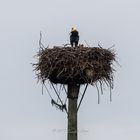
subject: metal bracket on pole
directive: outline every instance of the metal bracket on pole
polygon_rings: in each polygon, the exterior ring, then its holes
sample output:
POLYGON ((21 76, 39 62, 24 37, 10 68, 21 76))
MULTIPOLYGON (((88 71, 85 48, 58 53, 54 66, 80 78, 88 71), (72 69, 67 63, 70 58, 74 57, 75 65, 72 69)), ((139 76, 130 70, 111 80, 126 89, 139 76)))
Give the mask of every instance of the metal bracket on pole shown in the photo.
POLYGON ((79 109, 83 99, 87 89, 88 85, 87 83, 86 86, 84 90, 83 94, 81 98, 78 106, 77 111, 77 113, 79 109))

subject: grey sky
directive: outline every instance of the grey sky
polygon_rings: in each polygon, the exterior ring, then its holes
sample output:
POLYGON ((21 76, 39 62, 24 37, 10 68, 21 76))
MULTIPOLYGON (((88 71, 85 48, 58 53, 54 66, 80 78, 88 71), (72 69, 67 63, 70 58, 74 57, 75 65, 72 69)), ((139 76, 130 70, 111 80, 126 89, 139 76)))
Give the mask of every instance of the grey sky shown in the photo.
POLYGON ((65 114, 58 111, 50 105, 50 98, 46 93, 43 97, 41 94, 41 85, 36 83, 35 75, 32 69, 31 62, 35 62, 34 56, 38 50, 39 31, 42 31, 43 37, 43 42, 46 46, 61 45, 68 42, 69 38, 69 31, 73 25, 79 29, 80 35, 80 43, 84 43, 84 39, 92 46, 97 46, 98 42, 105 48, 111 47, 115 43, 115 49, 118 54, 118 61, 122 66, 121 68, 117 66, 117 71, 115 74, 115 86, 113 92, 113 102, 109 103, 109 91, 107 87, 104 94, 101 98, 101 104, 97 105, 97 90, 93 87, 89 87, 88 91, 80 109, 79 116, 79 139, 82 140, 86 139, 107 140, 126 140, 139 140, 140 136, 140 113, 139 109, 140 104, 139 83, 139 75, 140 67, 139 63, 140 57, 140 38, 139 40, 140 32, 140 1, 138 0, 68 0, 16 0, 0 0, 0 65, 1 66, 0 75, 0 139, 5 140, 45 140, 49 139, 56 140, 65 140, 66 138, 67 119, 65 114))

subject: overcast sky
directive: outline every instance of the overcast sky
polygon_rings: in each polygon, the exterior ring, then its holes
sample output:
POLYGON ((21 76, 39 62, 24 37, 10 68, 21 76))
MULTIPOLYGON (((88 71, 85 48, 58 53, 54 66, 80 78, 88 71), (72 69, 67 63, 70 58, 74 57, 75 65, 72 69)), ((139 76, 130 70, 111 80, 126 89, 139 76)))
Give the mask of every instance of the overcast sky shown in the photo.
POLYGON ((82 43, 86 40, 90 46, 96 46, 99 42, 104 48, 108 48, 115 44, 114 48, 118 54, 117 59, 122 67, 116 66, 117 71, 115 73, 113 96, 113 102, 109 103, 109 89, 105 89, 104 93, 101 97, 101 103, 97 105, 97 92, 95 87, 89 87, 83 102, 79 111, 79 139, 82 140, 88 139, 105 140, 139 140, 140 138, 140 92, 139 88, 140 56, 140 0, 58 0, 0 0, 0 73, 0 139, 3 140, 57 140, 66 140, 67 118, 66 114, 59 111, 51 106, 50 99, 46 92, 43 96, 41 93, 41 85, 37 84, 31 63, 36 61, 33 57, 38 50, 39 33, 42 31, 44 45, 50 45, 51 47, 55 45, 61 45, 69 42, 69 33, 72 26, 76 26, 80 33, 80 43, 82 43))

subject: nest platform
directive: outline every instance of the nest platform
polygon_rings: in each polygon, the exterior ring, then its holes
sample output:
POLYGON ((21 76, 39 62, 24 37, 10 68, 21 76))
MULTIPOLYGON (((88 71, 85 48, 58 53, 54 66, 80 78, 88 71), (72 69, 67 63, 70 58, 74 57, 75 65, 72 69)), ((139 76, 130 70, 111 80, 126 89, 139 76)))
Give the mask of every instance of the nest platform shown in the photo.
POLYGON ((112 65, 115 60, 115 54, 113 49, 104 49, 101 47, 86 47, 82 45, 81 45, 77 47, 62 47, 44 48, 40 48, 40 49, 37 55, 37 62, 38 63, 34 64, 36 73, 38 77, 38 79, 42 81, 43 82, 46 80, 50 80, 52 83, 57 84, 87 84, 85 83, 93 84, 99 81, 100 83, 103 82, 107 83, 110 85, 112 83, 113 79, 113 73, 114 69, 113 69, 112 65))

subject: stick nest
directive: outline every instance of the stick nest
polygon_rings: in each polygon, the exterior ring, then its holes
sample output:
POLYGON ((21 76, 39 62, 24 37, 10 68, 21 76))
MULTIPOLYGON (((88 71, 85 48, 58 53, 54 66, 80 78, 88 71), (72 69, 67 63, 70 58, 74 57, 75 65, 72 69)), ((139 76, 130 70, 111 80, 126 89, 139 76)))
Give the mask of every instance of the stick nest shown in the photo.
POLYGON ((100 84, 104 82, 108 85, 111 86, 113 82, 113 73, 114 69, 113 69, 112 65, 115 60, 115 53, 113 49, 104 49, 101 47, 85 47, 82 45, 77 46, 79 47, 61 47, 45 48, 41 48, 37 54, 37 63, 32 65, 36 66, 35 67, 34 71, 35 70, 39 80, 43 82, 48 79, 53 83, 58 84, 56 83, 63 84, 87 84, 85 83, 93 84, 97 82, 100 82, 100 84))

